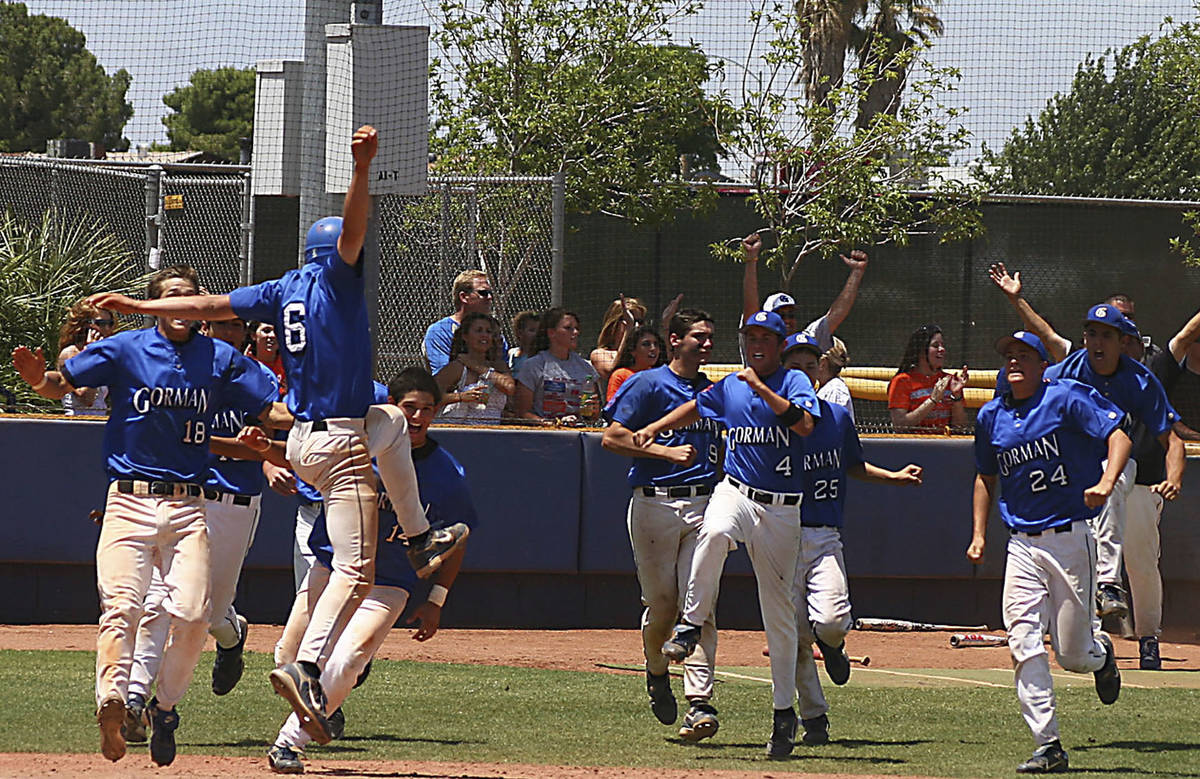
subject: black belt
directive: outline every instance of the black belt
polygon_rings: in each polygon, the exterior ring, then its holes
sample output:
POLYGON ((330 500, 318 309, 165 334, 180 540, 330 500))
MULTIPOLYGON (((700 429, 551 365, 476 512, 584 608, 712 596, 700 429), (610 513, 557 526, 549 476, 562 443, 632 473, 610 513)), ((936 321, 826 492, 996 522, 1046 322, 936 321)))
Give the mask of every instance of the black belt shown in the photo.
POLYGON ((1067 533, 1072 532, 1074 522, 1048 529, 1042 531, 1032 532, 1021 531, 1014 528, 1010 528, 1011 535, 1023 534, 1030 537, 1038 537, 1045 533, 1053 532, 1056 533, 1067 533))
POLYGON ((224 496, 229 495, 233 497, 232 501, 233 505, 248 506, 252 503, 252 496, 233 493, 227 493, 214 489, 205 487, 203 491, 204 497, 209 501, 218 501, 222 500, 224 496))
POLYGON ((693 485, 689 486, 678 486, 659 488, 651 486, 643 486, 638 488, 645 497, 653 497, 686 498, 711 495, 713 487, 709 485, 693 485))
POLYGON ((310 430, 316 432, 328 431, 328 426, 326 420, 322 419, 323 420, 317 420, 312 422, 310 430))
POLYGON ((767 505, 796 505, 800 503, 802 498, 802 494, 795 494, 777 493, 758 490, 727 476, 728 481, 741 492, 752 500, 767 505), (782 500, 776 501, 776 496, 782 496, 782 500))
POLYGON ((128 494, 139 494, 143 492, 148 495, 161 496, 175 496, 179 491, 190 497, 198 497, 204 493, 203 488, 196 484, 180 482, 129 480, 116 480, 117 492, 128 494))

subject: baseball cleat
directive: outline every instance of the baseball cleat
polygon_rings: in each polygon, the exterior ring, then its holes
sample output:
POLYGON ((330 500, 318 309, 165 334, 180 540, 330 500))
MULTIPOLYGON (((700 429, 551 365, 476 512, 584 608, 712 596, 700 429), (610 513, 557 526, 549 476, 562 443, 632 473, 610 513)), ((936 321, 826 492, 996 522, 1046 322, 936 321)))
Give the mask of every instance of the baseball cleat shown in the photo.
POLYGON ((829 744, 829 733, 828 735, 829 721, 826 714, 823 714, 818 717, 800 720, 804 731, 801 739, 804 744, 812 746, 829 744))
POLYGON ((425 534, 418 545, 410 545, 407 553, 411 565, 419 578, 427 578, 439 568, 446 558, 465 542, 469 534, 469 527, 461 522, 443 528, 431 529, 425 534))
POLYGON ((370 674, 372 666, 372 660, 368 660, 356 680, 352 689, 356 689, 365 683, 370 674))
POLYGON ((143 696, 137 693, 130 693, 125 708, 125 718, 121 726, 121 732, 124 739, 127 743, 143 743, 147 741, 147 728, 149 724, 149 718, 143 696))
POLYGON ((342 739, 345 729, 345 716, 341 707, 339 707, 327 717, 328 728, 332 739, 342 739))
POLYGON ((222 648, 218 643, 212 670, 212 690, 214 694, 220 696, 228 694, 236 685, 244 672, 244 663, 243 652, 248 630, 248 624, 244 617, 239 614, 237 618, 241 639, 233 648, 222 648))
POLYGON ((104 757, 114 762, 121 759, 126 754, 126 742, 121 732, 126 713, 125 704, 120 698, 114 695, 107 698, 103 701, 97 711, 96 717, 101 735, 101 751, 104 757))
POLYGON ((270 768, 274 773, 285 774, 304 774, 304 767, 301 758, 301 753, 288 747, 274 744, 268 751, 268 757, 270 768))
POLYGON ((1068 768, 1068 760, 1067 753, 1062 749, 1060 741, 1056 740, 1041 746, 1036 749, 1030 759, 1019 765, 1016 770, 1017 773, 1051 773, 1066 772, 1068 768))
POLYGON ((329 743, 332 739, 325 713, 325 696, 319 680, 299 663, 290 663, 270 672, 269 678, 276 693, 287 700, 296 714, 303 730, 319 744, 323 745, 329 743))
POLYGON ((1103 704, 1110 705, 1118 699, 1121 686, 1121 679, 1115 656, 1115 651, 1111 640, 1107 634, 1101 632, 1097 638, 1106 650, 1106 659, 1104 665, 1098 670, 1094 672, 1095 686, 1099 699, 1103 704))
POLYGON ((693 701, 678 733, 679 737, 687 741, 696 742, 715 736, 719 728, 719 723, 717 719, 717 710, 706 700, 693 701))
POLYGON ((845 645, 844 640, 839 647, 832 647, 824 642, 818 637, 816 643, 823 656, 826 671, 832 682, 837 685, 843 685, 847 683, 850 677, 851 667, 849 658, 845 651, 845 645))
POLYGON ((677 703, 670 686, 670 677, 668 672, 658 676, 646 672, 646 685, 649 696, 650 707, 654 715, 662 724, 671 725, 677 720, 677 703))
POLYGON ((152 729, 150 739, 150 754, 154 763, 160 766, 170 765, 174 761, 176 754, 175 731, 179 724, 180 719, 176 709, 166 710, 158 709, 156 698, 151 700, 150 705, 152 729))
POLYGON ((663 655, 673 662, 681 662, 685 659, 696 649, 700 636, 700 628, 689 624, 685 622, 681 622, 674 627, 672 637, 665 642, 661 649, 663 655))
POLYGON ((1139 637, 1139 668, 1142 670, 1161 670, 1161 661, 1158 638, 1153 636, 1139 637))
POLYGON ((1113 584, 1102 584, 1098 587, 1096 596, 1097 610, 1097 615, 1101 617, 1115 617, 1120 618, 1125 616, 1130 612, 1121 588, 1113 584))
POLYGON ((785 709, 774 709, 772 734, 766 746, 766 755, 770 758, 784 758, 789 756, 792 752, 799 722, 793 709, 790 707, 785 709))

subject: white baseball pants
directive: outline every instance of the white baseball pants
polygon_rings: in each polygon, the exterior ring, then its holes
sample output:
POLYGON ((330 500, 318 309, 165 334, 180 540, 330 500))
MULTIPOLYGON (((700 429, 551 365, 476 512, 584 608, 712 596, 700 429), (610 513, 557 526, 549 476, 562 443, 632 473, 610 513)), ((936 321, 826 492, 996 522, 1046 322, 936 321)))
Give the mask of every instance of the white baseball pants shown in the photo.
MULTIPOLYGON (((373 585, 339 638, 321 675, 321 684, 327 698, 327 712, 333 712, 343 703, 366 665, 374 656, 403 612, 409 596, 406 590, 396 587, 373 585)), ((294 749, 301 749, 312 739, 301 727, 296 714, 291 713, 281 728, 274 743, 294 749)), ((306 592, 318 600, 330 580, 330 570, 318 562, 309 572, 306 592)), ((308 602, 310 598, 298 595, 286 631, 297 633, 304 631, 302 623, 307 614, 302 602, 308 602)), ((276 662, 291 662, 277 655, 276 662)))
POLYGON ((327 419, 325 431, 313 431, 311 422, 298 422, 292 427, 287 444, 287 456, 298 476, 316 488, 324 499, 326 526, 333 550, 333 569, 328 586, 316 602, 296 659, 311 662, 323 668, 342 630, 373 584, 378 520, 378 495, 371 461, 373 457, 406 537, 428 531, 429 525, 421 508, 405 419, 398 406, 370 406, 365 419, 327 419))
POLYGON ((1126 501, 1126 520, 1123 556, 1129 582, 1135 630, 1139 637, 1160 636, 1162 623, 1163 586, 1159 568, 1160 548, 1159 524, 1164 500, 1145 485, 1134 485, 1126 501))
POLYGON ((725 559, 739 542, 745 544, 755 572, 762 617, 770 655, 774 709, 791 708, 794 699, 797 641, 795 610, 791 598, 800 538, 800 505, 765 505, 749 499, 724 479, 716 486, 705 512, 694 557, 682 619, 692 625, 702 625, 713 616, 725 559))
POLYGON ((1137 462, 1131 459, 1127 463, 1103 508, 1099 514, 1089 522, 1096 539, 1098 584, 1108 584, 1121 586, 1122 580, 1121 572, 1123 540, 1127 519, 1127 499, 1135 484, 1137 462))
MULTIPOLYGON (((661 647, 671 635, 673 627, 682 608, 700 528, 708 501, 706 496, 688 498, 648 497, 635 489, 628 508, 627 522, 644 608, 641 627, 647 671, 658 676, 668 672, 669 662, 662 654, 661 647)), ((702 625, 698 648, 684 661, 684 693, 689 700, 711 698, 717 639, 714 614, 710 614, 702 625)))
MULTIPOLYGON (((244 559, 253 540, 260 514, 261 496, 252 496, 249 506, 235 505, 232 494, 225 494, 220 501, 205 501, 205 512, 209 538, 211 569, 210 589, 211 615, 208 631, 220 646, 232 649, 241 639, 236 611, 233 604, 244 559)), ((137 627, 137 636, 130 675, 129 692, 139 694, 148 699, 159 670, 170 626, 170 616, 164 604, 170 595, 157 568, 152 574, 150 586, 145 597, 142 616, 137 627)))
POLYGON ((800 547, 792 593, 797 622, 798 644, 796 659, 796 681, 800 719, 814 719, 829 711, 822 689, 811 649, 816 636, 832 647, 841 646, 851 626, 850 605, 847 576, 843 557, 840 530, 832 527, 801 527, 800 547))
POLYGON ((112 696, 126 700, 138 624, 154 568, 159 570, 168 593, 166 609, 171 616, 170 636, 164 651, 158 688, 159 703, 171 709, 184 695, 205 644, 210 608, 210 552, 202 497, 179 498, 131 495, 118 492, 115 483, 110 484, 96 556, 101 612, 97 635, 96 690, 97 704, 112 696))
POLYGON ((295 587, 298 591, 308 571, 314 563, 315 557, 311 551, 308 544, 309 537, 317 518, 323 509, 323 502, 316 502, 309 504, 301 503, 297 509, 294 538, 293 553, 293 563, 295 587))
POLYGON ((1098 638, 1100 630, 1094 607, 1096 580, 1096 543, 1084 522, 1074 522, 1069 533, 1049 531, 1035 537, 1020 532, 1010 537, 1004 578, 1002 606, 1009 647, 1015 663, 1015 684, 1023 716, 1039 746, 1059 738, 1052 679, 1043 637, 1048 629, 1058 663, 1066 670, 1074 672, 1093 672, 1105 665, 1106 653, 1098 638))

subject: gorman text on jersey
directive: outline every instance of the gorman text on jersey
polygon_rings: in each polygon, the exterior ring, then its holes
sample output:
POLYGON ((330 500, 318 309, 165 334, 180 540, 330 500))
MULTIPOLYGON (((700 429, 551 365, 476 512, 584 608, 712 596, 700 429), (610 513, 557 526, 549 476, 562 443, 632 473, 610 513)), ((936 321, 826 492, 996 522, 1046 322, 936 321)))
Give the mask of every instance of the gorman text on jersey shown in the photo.
POLYGON ((790 436, 792 431, 788 428, 778 426, 768 427, 747 426, 747 427, 730 427, 727 434, 727 443, 731 450, 742 444, 761 445, 773 445, 780 448, 787 448, 790 444, 790 436))
POLYGON ((132 405, 137 412, 143 414, 149 413, 153 408, 181 408, 192 409, 200 414, 206 414, 209 403, 208 390, 194 387, 140 387, 132 393, 132 405))
POLYGON ((998 455, 998 461, 1002 475, 1008 476, 1011 468, 1038 459, 1048 459, 1052 456, 1059 457, 1060 451, 1056 433, 1052 433, 1039 439, 1002 451, 998 455))

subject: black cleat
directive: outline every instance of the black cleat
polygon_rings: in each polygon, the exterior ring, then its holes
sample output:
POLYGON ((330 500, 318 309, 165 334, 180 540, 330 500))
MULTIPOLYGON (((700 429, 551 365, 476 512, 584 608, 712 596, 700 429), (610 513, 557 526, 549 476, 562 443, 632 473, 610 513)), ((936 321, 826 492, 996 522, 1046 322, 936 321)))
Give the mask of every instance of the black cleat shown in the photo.
POLYGON ((663 655, 673 662, 682 662, 696 649, 700 636, 700 628, 681 621, 674 627, 672 637, 665 642, 661 649, 663 655))
POLYGON ((410 544, 407 554, 411 565, 419 578, 427 578, 436 571, 450 554, 465 542, 469 534, 469 527, 461 522, 443 528, 431 529, 422 537, 419 544, 410 544))
POLYGON ((1161 661, 1158 638, 1153 636, 1139 637, 1139 668, 1142 670, 1161 670, 1161 661))
POLYGON ((223 648, 218 644, 216 650, 216 655, 212 669, 212 690, 214 694, 220 696, 228 694, 236 685, 242 676, 244 669, 243 651, 248 631, 248 624, 244 617, 238 615, 238 622, 241 632, 241 638, 238 644, 231 648, 223 648))
POLYGON ((770 758, 784 758, 789 756, 792 752, 799 722, 793 709, 790 707, 785 709, 778 709, 774 711, 772 735, 766 746, 766 755, 770 758))
POLYGON ((804 731, 801 741, 808 746, 824 745, 829 743, 829 721, 826 713, 817 717, 800 720, 804 731))
POLYGON ((851 666, 849 658, 845 651, 845 641, 838 647, 834 648, 823 642, 820 638, 816 638, 816 644, 823 654, 825 668, 832 682, 839 686, 848 683, 851 671, 851 666))
POLYGON ((679 737, 687 741, 696 742, 715 736, 719 728, 719 723, 717 719, 717 710, 706 700, 697 700, 692 702, 678 733, 679 737))
POLYGON ((343 737, 345 729, 345 716, 341 707, 339 707, 327 717, 328 728, 332 739, 337 740, 343 737))
POLYGON ((270 672, 269 678, 276 692, 287 700, 296 714, 302 727, 314 741, 322 745, 329 743, 332 739, 325 713, 325 696, 319 680, 299 663, 290 663, 270 672))
POLYGON ((368 660, 363 669, 358 676, 354 684, 352 689, 356 689, 363 685, 369 676, 372 668, 372 660, 368 660))
POLYGON ((1053 773, 1066 772, 1068 768, 1068 760, 1067 753, 1062 749, 1060 741, 1056 740, 1036 748, 1030 759, 1019 765, 1016 770, 1017 773, 1053 773))
POLYGON ((121 726, 121 733, 127 743, 145 743, 147 739, 147 729, 149 725, 149 718, 143 696, 137 693, 129 693, 125 708, 125 718, 121 726))
POLYGON ((301 753, 286 746, 274 745, 268 751, 269 764, 272 772, 282 774, 304 774, 304 768, 301 758, 301 753))
POLYGON ((1119 586, 1112 584, 1102 584, 1098 587, 1096 596, 1097 610, 1097 615, 1101 617, 1110 617, 1123 618, 1130 612, 1123 592, 1119 586))
POLYGON ((669 673, 665 673, 660 676, 653 675, 647 672, 646 677, 646 685, 649 697, 651 711, 660 723, 671 726, 677 719, 677 703, 670 686, 670 678, 669 673))
POLYGON ((1119 697, 1121 685, 1121 680, 1119 670, 1117 666, 1114 647, 1108 635, 1100 632, 1098 639, 1105 649, 1106 653, 1106 660, 1104 665, 1098 670, 1094 672, 1095 686, 1099 698, 1102 703, 1108 705, 1113 704, 1119 697))
POLYGON ((152 729, 150 739, 150 754, 154 763, 160 766, 170 765, 174 761, 176 754, 175 731, 179 725, 180 717, 175 709, 167 710, 158 709, 156 698, 151 700, 149 707, 151 713, 152 729))

